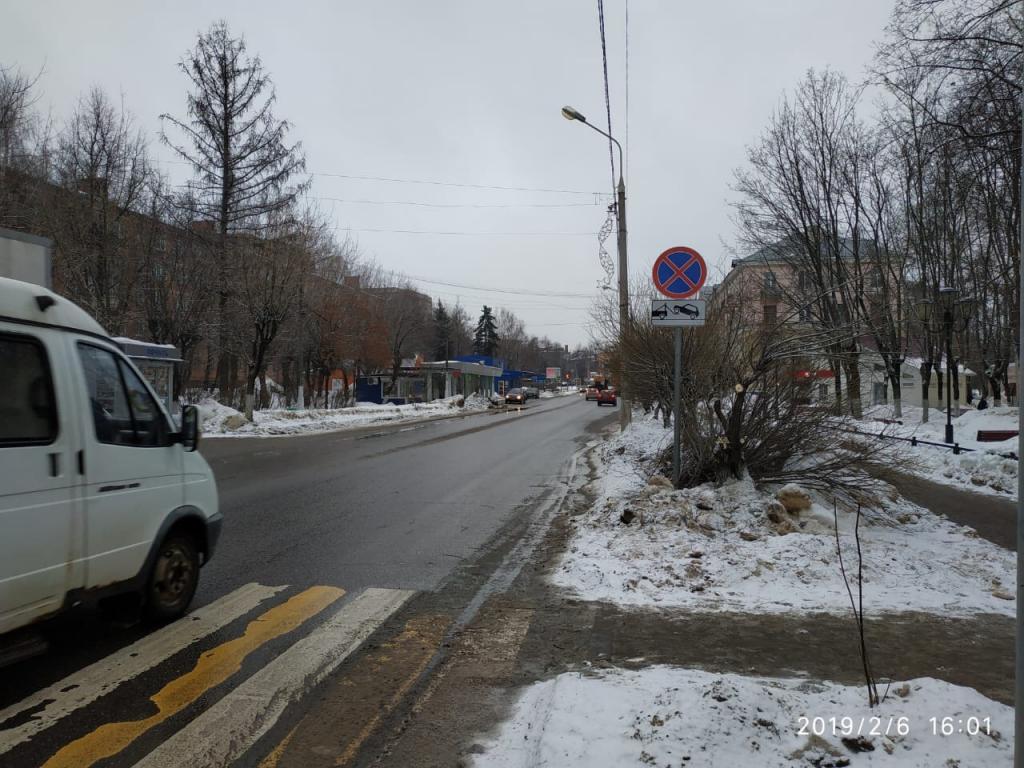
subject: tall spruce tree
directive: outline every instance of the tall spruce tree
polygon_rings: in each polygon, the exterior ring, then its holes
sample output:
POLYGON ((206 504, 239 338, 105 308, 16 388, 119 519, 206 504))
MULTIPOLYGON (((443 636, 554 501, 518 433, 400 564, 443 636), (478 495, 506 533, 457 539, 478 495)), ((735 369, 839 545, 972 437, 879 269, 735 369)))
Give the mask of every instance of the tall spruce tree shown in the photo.
POLYGON ((492 310, 489 306, 484 305, 474 333, 474 351, 478 354, 489 356, 493 356, 499 341, 496 323, 492 310))
POLYGON ((450 355, 451 345, 451 319, 443 303, 439 298, 433 314, 434 348, 434 360, 447 360, 450 355))

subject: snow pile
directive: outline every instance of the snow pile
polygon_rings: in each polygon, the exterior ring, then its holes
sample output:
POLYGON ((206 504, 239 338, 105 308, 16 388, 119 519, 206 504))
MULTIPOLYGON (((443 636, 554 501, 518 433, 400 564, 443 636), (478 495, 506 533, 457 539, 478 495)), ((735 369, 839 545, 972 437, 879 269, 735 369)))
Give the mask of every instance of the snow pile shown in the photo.
POLYGON ((496 736, 483 742, 472 764, 478 768, 531 768, 538 766, 613 768, 626 765, 799 767, 888 766, 895 768, 955 766, 1010 766, 1012 762, 1013 710, 973 690, 926 677, 891 687, 888 698, 876 709, 867 708, 865 688, 797 679, 757 678, 654 665, 639 671, 614 670, 586 673, 566 673, 523 689, 510 720, 502 724, 496 736), (946 717, 952 718, 952 735, 935 734, 946 717))
MULTIPOLYGON (((947 448, 893 441, 897 449, 907 456, 912 456, 918 466, 909 466, 900 468, 940 483, 1002 496, 1016 497, 1018 461, 1008 456, 1017 452, 1018 438, 991 443, 977 441, 978 430, 1018 430, 1018 412, 1016 408, 1002 407, 982 410, 965 410, 960 417, 953 418, 955 440, 961 446, 974 451, 957 455, 947 448)), ((903 407, 902 424, 888 424, 881 420, 891 420, 895 417, 890 406, 880 406, 867 411, 864 420, 853 424, 862 431, 886 434, 938 443, 942 443, 945 435, 945 413, 931 409, 929 423, 920 423, 922 409, 917 407, 903 407)))
POLYGON ((391 405, 362 403, 352 407, 328 410, 308 409, 300 410, 273 409, 254 412, 254 422, 249 422, 240 412, 213 400, 206 400, 199 404, 203 436, 230 436, 245 437, 291 435, 346 429, 381 423, 398 422, 484 410, 491 405, 486 398, 473 396, 465 401, 461 395, 429 403, 416 403, 404 405, 391 405))
MULTIPOLYGON (((636 427, 600 446, 592 456, 598 476, 591 488, 596 501, 588 512, 568 518, 574 534, 551 579, 553 583, 583 599, 649 607, 682 607, 692 610, 770 613, 803 612, 850 612, 850 601, 836 549, 836 532, 831 501, 815 497, 792 485, 773 493, 758 488, 748 480, 676 491, 663 477, 645 478, 644 467, 665 443, 668 435, 656 422, 638 421, 636 427)), ((860 526, 866 614, 915 610, 961 616, 982 613, 1014 615, 1015 555, 973 535, 971 531, 898 498, 885 500, 884 509, 864 511, 860 526)), ((855 512, 841 508, 838 514, 843 563, 856 595, 857 556, 854 536, 855 512)))

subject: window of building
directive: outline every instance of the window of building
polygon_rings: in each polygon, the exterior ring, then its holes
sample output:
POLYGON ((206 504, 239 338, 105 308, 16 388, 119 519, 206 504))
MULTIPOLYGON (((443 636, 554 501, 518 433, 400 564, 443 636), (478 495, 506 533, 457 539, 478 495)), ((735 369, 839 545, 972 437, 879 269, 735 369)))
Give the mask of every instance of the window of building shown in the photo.
POLYGON ((34 337, 17 335, 2 335, 0 339, 0 407, 0 446, 47 445, 57 438, 58 428, 56 404, 50 367, 43 345, 34 337))
POLYGON ((777 318, 777 305, 763 305, 763 322, 767 325, 775 325, 777 318))

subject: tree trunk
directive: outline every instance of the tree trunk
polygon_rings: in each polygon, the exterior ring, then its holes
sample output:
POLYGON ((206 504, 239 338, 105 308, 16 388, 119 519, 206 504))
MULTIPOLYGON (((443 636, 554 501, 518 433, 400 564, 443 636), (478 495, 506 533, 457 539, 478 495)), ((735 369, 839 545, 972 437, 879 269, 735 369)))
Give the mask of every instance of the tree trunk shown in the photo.
POLYGON ((255 368, 251 368, 246 378, 246 385, 244 399, 244 415, 250 422, 254 419, 254 391, 257 378, 255 368))
POLYGON ((890 372, 889 379, 892 389, 892 395, 894 412, 894 416, 897 420, 902 418, 902 404, 901 400, 902 394, 902 385, 899 370, 894 373, 890 372))
POLYGON ((989 385, 992 395, 993 406, 998 407, 1001 405, 1001 397, 1002 393, 1001 388, 1001 383, 998 378, 994 376, 990 376, 988 379, 989 385))
POLYGON ((846 363, 847 377, 848 399, 850 403, 850 413, 853 418, 858 419, 862 418, 861 385, 861 374, 856 358, 855 360, 846 363))

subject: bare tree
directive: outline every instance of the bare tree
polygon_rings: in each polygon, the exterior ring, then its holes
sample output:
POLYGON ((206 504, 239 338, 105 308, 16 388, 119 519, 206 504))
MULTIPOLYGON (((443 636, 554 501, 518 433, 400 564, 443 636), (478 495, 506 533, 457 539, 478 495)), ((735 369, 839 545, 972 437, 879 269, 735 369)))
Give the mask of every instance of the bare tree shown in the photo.
POLYGON ((94 88, 81 99, 60 136, 55 159, 56 178, 64 191, 49 208, 47 225, 58 246, 55 267, 57 284, 88 309, 108 331, 124 334, 127 330, 133 304, 135 287, 141 265, 133 230, 139 226, 139 213, 145 210, 151 176, 147 144, 124 105, 115 106, 101 89, 94 88))
POLYGON ((140 229, 141 255, 137 302, 149 341, 174 344, 184 360, 176 382, 179 394, 184 382, 190 380, 194 367, 197 346, 208 337, 207 312, 212 303, 215 272, 208 241, 197 229, 197 222, 188 214, 195 209, 190 201, 174 200, 163 179, 155 176, 146 225, 140 229))
POLYGON ((18 69, 0 65, 0 226, 18 229, 27 229, 38 223, 38 212, 41 208, 38 192, 39 182, 46 174, 46 134, 40 130, 41 123, 32 110, 39 97, 38 88, 39 74, 32 76, 18 69))
POLYGON ((178 64, 192 86, 187 101, 187 118, 177 118, 165 113, 160 119, 177 130, 181 138, 174 142, 163 129, 162 141, 193 166, 192 198, 196 202, 198 216, 215 222, 217 238, 219 347, 218 378, 223 393, 233 386, 226 319, 235 273, 229 238, 235 233, 259 233, 291 208, 310 182, 294 180, 305 171, 305 158, 298 143, 288 144, 289 123, 273 116, 275 96, 271 80, 258 56, 248 56, 244 38, 232 36, 225 21, 219 21, 199 36, 195 47, 178 64))
POLYGON ((280 331, 300 301, 301 291, 308 274, 315 270, 315 263, 324 258, 330 241, 324 226, 308 214, 298 221, 289 211, 270 213, 270 220, 262 228, 264 237, 246 237, 238 243, 242 251, 237 270, 237 291, 233 294, 239 323, 238 349, 246 363, 245 416, 251 420, 253 415, 255 383, 260 380, 261 392, 267 393, 266 370, 269 352, 280 331))

